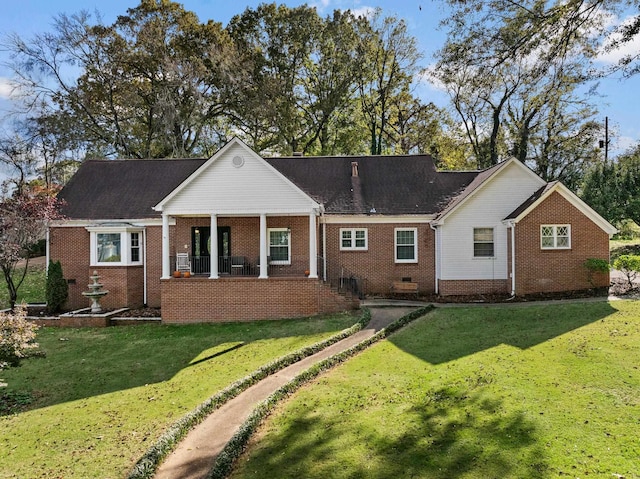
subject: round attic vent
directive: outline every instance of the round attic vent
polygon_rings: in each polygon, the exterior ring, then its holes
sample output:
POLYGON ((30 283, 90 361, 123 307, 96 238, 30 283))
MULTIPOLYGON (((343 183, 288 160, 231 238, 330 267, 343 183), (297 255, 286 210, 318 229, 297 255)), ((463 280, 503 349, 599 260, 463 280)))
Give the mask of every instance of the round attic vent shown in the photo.
POLYGON ((240 156, 234 156, 232 159, 232 164, 234 167, 239 168, 243 166, 244 164, 244 158, 240 156))

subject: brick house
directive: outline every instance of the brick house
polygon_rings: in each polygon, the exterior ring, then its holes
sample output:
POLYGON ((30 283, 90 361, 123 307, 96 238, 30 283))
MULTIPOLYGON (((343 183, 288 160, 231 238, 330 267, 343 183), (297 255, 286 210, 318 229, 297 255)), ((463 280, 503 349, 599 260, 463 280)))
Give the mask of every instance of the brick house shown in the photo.
POLYGON ((48 257, 60 261, 70 284, 69 308, 88 306, 83 295, 90 274, 96 270, 109 293, 102 301, 104 307, 161 307, 164 322, 214 321, 293 317, 357 307, 359 295, 387 295, 394 280, 417 282, 420 294, 459 295, 508 292, 514 295, 572 291, 608 286, 608 273, 591 279, 582 265, 587 258, 608 259, 608 242, 615 229, 562 184, 545 182, 517 160, 508 160, 484 171, 462 172, 438 171, 429 155, 262 158, 236 138, 209 159, 87 160, 60 193, 65 219, 50 226, 48 237, 48 257), (173 277, 177 268, 187 271, 189 277, 173 277))

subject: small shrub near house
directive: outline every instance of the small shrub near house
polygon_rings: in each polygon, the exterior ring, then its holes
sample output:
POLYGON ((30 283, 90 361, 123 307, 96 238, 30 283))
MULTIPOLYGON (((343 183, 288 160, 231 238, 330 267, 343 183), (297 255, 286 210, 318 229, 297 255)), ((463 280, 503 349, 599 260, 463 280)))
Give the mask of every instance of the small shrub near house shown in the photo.
POLYGON ((606 259, 594 258, 589 258, 582 264, 587 270, 588 280, 592 288, 596 288, 595 281, 595 276, 600 273, 604 273, 608 272, 610 267, 609 263, 606 259))
POLYGON ((68 297, 68 285, 63 276, 61 265, 59 261, 54 262, 50 260, 48 271, 46 285, 46 299, 49 312, 53 314, 59 313, 62 309, 68 297))

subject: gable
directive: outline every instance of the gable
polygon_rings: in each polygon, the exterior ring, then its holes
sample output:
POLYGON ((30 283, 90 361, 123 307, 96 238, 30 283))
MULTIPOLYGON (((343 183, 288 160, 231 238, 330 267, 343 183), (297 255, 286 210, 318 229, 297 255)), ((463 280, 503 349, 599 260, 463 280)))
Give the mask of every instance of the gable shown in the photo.
POLYGON ((512 222, 517 224, 535 210, 553 195, 557 194, 574 207, 605 232, 611 236, 617 232, 617 229, 590 207, 582 200, 564 185, 559 182, 553 182, 541 188, 533 194, 505 218, 505 222, 512 222))
POLYGON ((175 190, 156 205, 155 209, 171 215, 207 215, 212 213, 235 215, 252 215, 264 213, 285 215, 290 214, 309 214, 312 209, 319 208, 319 204, 239 140, 234 139, 179 185, 175 190))

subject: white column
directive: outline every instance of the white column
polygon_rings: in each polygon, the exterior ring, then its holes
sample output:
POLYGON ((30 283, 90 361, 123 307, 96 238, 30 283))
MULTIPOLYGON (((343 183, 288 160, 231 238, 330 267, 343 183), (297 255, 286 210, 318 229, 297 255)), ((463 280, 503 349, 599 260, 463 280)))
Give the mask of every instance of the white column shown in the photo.
POLYGON ((267 226, 267 219, 266 214, 261 214, 260 217, 260 267, 259 278, 264 279, 268 278, 268 249, 267 226))
POLYGON ((313 211, 309 216, 309 278, 318 278, 317 265, 317 237, 316 220, 316 216, 313 211))
POLYGON ((219 279, 219 260, 217 224, 217 214, 211 214, 210 225, 210 279, 219 279))
POLYGON ((167 279, 171 277, 170 250, 170 243, 169 220, 169 215, 163 213, 162 216, 162 279, 167 279))

